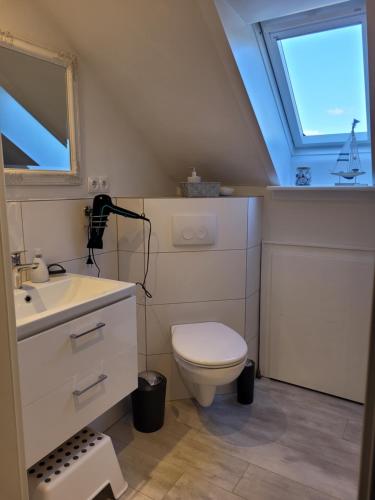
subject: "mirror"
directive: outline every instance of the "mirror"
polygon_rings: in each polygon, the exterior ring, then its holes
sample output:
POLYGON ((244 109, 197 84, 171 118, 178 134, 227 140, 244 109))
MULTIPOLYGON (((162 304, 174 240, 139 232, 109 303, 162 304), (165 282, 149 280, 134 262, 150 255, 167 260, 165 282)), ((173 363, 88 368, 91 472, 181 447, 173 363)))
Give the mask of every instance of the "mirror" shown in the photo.
POLYGON ((14 38, 9 34, 2 33, 0 41, 0 128, 4 165, 7 184, 79 184, 79 167, 77 153, 77 135, 78 125, 77 120, 75 82, 75 57, 68 54, 56 53, 14 38))

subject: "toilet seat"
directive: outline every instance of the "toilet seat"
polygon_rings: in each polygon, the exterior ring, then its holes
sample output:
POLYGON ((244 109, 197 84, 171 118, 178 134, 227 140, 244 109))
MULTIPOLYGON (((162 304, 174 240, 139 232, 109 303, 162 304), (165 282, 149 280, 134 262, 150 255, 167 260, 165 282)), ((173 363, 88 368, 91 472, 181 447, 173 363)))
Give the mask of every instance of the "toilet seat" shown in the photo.
POLYGON ((247 346, 245 341, 237 332, 223 324, 215 322, 206 322, 203 323, 176 325, 172 327, 172 343, 175 354, 185 362, 195 366, 206 368, 222 368, 235 366, 242 363, 247 355, 247 346))

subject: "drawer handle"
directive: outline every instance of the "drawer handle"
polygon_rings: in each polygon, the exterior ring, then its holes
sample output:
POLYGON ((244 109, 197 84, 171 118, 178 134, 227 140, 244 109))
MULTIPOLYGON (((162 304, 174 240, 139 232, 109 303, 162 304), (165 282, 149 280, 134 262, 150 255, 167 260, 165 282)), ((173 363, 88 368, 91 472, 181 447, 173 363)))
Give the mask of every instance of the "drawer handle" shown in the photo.
POLYGON ((108 376, 104 374, 100 374, 102 375, 99 375, 98 380, 91 384, 85 388, 81 390, 77 390, 73 391, 73 395, 77 397, 81 396, 82 395, 97 385, 101 383, 108 378, 108 376))
POLYGON ((76 339, 80 338, 88 334, 106 326, 106 324, 102 322, 98 322, 96 326, 82 333, 78 334, 71 334, 70 337, 75 340, 76 339))

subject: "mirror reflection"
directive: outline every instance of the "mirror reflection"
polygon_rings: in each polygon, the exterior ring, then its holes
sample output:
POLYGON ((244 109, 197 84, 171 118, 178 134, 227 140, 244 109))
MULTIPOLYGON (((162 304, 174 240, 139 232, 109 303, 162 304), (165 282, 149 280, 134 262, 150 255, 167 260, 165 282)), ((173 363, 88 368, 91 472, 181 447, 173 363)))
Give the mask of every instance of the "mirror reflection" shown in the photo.
POLYGON ((70 172, 70 149, 67 105, 66 68, 59 64, 41 59, 37 57, 0 46, 0 131, 2 135, 2 141, 5 169, 12 169, 70 172))

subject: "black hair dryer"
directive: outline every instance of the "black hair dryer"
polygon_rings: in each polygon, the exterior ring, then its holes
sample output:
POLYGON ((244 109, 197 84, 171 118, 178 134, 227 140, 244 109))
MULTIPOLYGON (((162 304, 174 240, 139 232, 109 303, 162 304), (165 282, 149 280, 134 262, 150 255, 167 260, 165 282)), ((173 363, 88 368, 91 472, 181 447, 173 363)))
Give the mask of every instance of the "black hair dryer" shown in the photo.
POLYGON ((108 218, 111 213, 129 218, 144 220, 150 222, 149 219, 142 214, 138 214, 129 210, 114 205, 110 196, 105 194, 99 194, 94 197, 92 211, 90 215, 90 228, 89 239, 87 244, 87 248, 92 249, 103 249, 103 237, 104 231, 107 226, 108 218))

